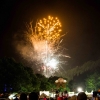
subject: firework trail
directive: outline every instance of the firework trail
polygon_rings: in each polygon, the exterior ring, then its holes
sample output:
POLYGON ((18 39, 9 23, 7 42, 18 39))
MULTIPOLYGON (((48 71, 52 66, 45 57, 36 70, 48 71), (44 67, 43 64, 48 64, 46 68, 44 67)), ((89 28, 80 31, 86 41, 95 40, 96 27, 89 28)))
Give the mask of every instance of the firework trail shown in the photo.
POLYGON ((31 23, 26 25, 27 29, 28 30, 24 32, 25 34, 25 39, 24 43, 20 41, 20 45, 17 45, 17 51, 18 49, 23 57, 32 61, 35 61, 38 66, 38 68, 36 69, 40 70, 40 69, 42 70, 44 75, 48 77, 49 76, 53 74, 54 72, 59 70, 59 64, 61 64, 60 57, 68 57, 70 56, 63 55, 62 51, 63 51, 62 47, 60 45, 62 41, 61 39, 65 34, 62 35, 60 34, 61 30, 61 24, 57 17, 55 18, 54 18, 50 16, 47 17, 49 18, 44 18, 41 20, 37 21, 35 28, 33 28, 32 22, 29 22, 31 23), (22 46, 23 44, 25 44, 25 40, 26 42, 26 45, 22 46))

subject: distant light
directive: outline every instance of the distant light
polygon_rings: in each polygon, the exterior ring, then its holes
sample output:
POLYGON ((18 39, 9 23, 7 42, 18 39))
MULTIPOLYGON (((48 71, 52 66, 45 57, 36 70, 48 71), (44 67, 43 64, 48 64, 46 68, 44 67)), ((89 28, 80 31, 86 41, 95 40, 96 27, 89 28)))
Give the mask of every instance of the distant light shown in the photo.
POLYGON ((81 87, 78 87, 77 90, 78 92, 82 92, 83 91, 81 87))
POLYGON ((15 99, 16 97, 14 96, 18 93, 14 93, 10 94, 8 98, 11 99, 15 99))

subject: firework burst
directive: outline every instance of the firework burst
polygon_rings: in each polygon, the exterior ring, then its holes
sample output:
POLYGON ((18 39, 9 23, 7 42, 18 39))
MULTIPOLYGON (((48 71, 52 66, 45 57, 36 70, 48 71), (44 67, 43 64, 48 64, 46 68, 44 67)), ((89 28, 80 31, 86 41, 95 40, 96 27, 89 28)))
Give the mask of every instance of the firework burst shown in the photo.
POLYGON ((60 43, 62 42, 61 38, 66 34, 61 35, 60 33, 61 31, 61 24, 58 18, 54 18, 50 16, 47 17, 49 18, 44 18, 41 20, 37 21, 35 28, 34 29, 31 21, 30 24, 27 25, 27 31, 25 31, 25 35, 27 40, 31 45, 30 44, 30 48, 28 48, 25 46, 24 45, 24 49, 20 49, 21 52, 23 51, 25 53, 20 53, 23 55, 21 56, 23 56, 29 59, 29 58, 34 61, 35 61, 37 65, 39 64, 41 66, 37 68, 43 70, 43 74, 46 76, 50 76, 51 75, 56 71, 54 70, 58 71, 59 69, 59 67, 58 67, 61 62, 60 59, 60 57, 69 57, 67 56, 62 54, 61 51, 63 51, 62 47, 61 49, 60 43))

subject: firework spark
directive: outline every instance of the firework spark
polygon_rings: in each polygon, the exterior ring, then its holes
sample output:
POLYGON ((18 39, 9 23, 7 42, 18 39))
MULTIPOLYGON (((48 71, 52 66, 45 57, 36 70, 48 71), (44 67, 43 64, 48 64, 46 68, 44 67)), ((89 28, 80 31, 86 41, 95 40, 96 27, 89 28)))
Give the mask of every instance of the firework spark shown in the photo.
POLYGON ((35 28, 34 29, 31 21, 29 25, 27 25, 27 31, 25 31, 25 35, 26 39, 30 45, 29 44, 27 48, 27 44, 24 48, 21 49, 21 45, 16 46, 19 48, 20 48, 19 50, 24 58, 27 58, 36 62, 36 63, 41 65, 42 66, 37 68, 40 69, 40 67, 43 71, 43 73, 45 76, 49 76, 55 72, 55 68, 56 70, 56 71, 60 69, 58 67, 61 62, 59 58, 63 56, 66 57, 70 57, 65 55, 64 56, 61 52, 61 48, 62 49, 60 45, 61 41, 62 42, 61 38, 66 34, 61 35, 60 33, 61 31, 61 24, 58 18, 54 18, 50 16, 47 17, 49 18, 43 18, 43 19, 38 21, 36 24, 35 28), (48 75, 47 74, 48 72, 48 75))

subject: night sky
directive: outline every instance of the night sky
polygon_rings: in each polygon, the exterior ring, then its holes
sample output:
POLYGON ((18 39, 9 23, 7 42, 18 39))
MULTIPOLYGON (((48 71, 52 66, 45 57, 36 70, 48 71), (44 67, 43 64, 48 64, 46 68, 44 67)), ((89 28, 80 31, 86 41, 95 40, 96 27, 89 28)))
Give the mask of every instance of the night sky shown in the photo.
POLYGON ((99 0, 2 0, 2 2, 0 4, 0 58, 7 56, 8 57, 12 57, 18 60, 17 58, 21 58, 20 57, 16 51, 13 44, 14 39, 13 38, 14 34, 21 30, 24 30, 26 21, 27 22, 31 22, 29 21, 33 20, 35 26, 37 19, 40 19, 44 17, 46 18, 49 15, 56 17, 57 16, 61 22, 62 24, 62 32, 63 34, 67 33, 63 38, 63 46, 68 50, 64 53, 69 54, 71 58, 68 59, 68 65, 73 67, 78 66, 80 66, 86 62, 92 60, 98 60, 100 57, 100 5, 99 0))

